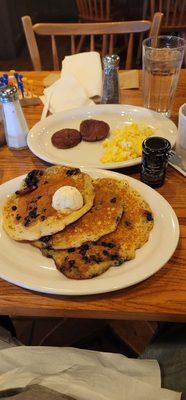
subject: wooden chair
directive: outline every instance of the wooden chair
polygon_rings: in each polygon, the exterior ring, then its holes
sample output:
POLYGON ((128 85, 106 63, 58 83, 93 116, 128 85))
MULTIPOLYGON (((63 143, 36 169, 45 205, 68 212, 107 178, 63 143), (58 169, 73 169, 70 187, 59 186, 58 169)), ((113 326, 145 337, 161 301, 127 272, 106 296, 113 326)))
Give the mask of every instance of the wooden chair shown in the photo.
MULTIPOLYGON (((132 65, 133 44, 134 34, 142 32, 149 32, 150 35, 157 36, 160 29, 162 17, 162 13, 156 13, 152 23, 149 21, 133 21, 111 22, 89 23, 40 23, 32 25, 31 17, 27 16, 22 17, 23 26, 30 54, 34 69, 40 71, 41 69, 41 61, 39 51, 36 40, 36 35, 47 35, 51 37, 51 41, 54 70, 59 70, 59 62, 55 36, 71 36, 71 54, 76 54, 75 37, 79 35, 90 35, 90 49, 91 51, 95 50, 95 44, 94 39, 95 35, 100 35, 102 36, 106 34, 128 34, 129 36, 128 46, 125 67, 126 69, 130 69, 132 65)), ((113 43, 111 42, 109 46, 108 53, 113 54, 113 43)))
MULTIPOLYGON (((165 15, 162 20, 161 31, 162 34, 173 34, 177 33, 185 39, 186 37, 186 0, 144 0, 143 5, 143 19, 149 18, 152 20, 155 13, 157 12, 161 12, 165 15)), ((185 52, 184 65, 186 67, 186 54, 185 52)), ((138 61, 140 56, 138 55, 138 61)))
POLYGON ((186 27, 186 0, 144 0, 143 9, 143 18, 147 18, 148 14, 150 14, 150 19, 152 20, 155 13, 158 12, 162 12, 164 15, 164 19, 163 17, 161 31, 164 32, 180 32, 185 31, 186 27))
MULTIPOLYGON (((169 33, 175 34, 177 31, 184 39, 186 35, 185 29, 186 31, 186 0, 144 0, 143 3, 142 19, 148 19, 153 20, 154 15, 156 12, 160 12, 164 15, 162 19, 161 32, 162 34, 169 33)), ((139 45, 137 59, 137 64, 139 64, 141 57, 141 51, 143 36, 141 33, 139 41, 139 45)), ((186 59, 183 64, 186 65, 186 59)))
MULTIPOLYGON (((106 22, 110 21, 110 0, 76 0, 76 4, 78 9, 78 12, 79 22, 106 22)), ((85 35, 82 35, 77 46, 77 52, 80 52, 84 44, 86 37, 85 35)), ((108 38, 107 35, 103 35, 102 45, 102 49, 101 51, 103 57, 104 55, 105 49, 107 45, 107 42, 108 38)), ((113 34, 109 39, 110 39, 110 43, 113 43, 113 34)))
POLYGON ((76 2, 78 10, 78 15, 80 20, 86 22, 108 22, 110 19, 110 0, 76 0, 76 2))

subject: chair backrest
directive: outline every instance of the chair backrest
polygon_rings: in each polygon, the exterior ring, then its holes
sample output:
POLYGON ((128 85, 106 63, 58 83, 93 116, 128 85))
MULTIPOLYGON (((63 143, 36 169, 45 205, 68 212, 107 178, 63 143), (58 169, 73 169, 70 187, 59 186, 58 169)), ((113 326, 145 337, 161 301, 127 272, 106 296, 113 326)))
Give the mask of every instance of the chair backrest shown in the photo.
POLYGON ((93 21, 98 22, 109 21, 110 17, 110 0, 76 0, 76 2, 78 10, 78 14, 80 19, 86 21, 93 21))
POLYGON ((162 26, 163 30, 183 31, 186 27, 186 0, 150 0, 150 8, 151 18, 153 18, 154 14, 154 13, 158 11, 163 13, 164 17, 162 22, 162 26))
MULTIPOLYGON (((132 62, 133 38, 134 33, 148 32, 155 37, 158 35, 160 28, 163 14, 157 12, 154 16, 153 22, 149 21, 133 21, 111 22, 89 23, 40 23, 33 25, 30 17, 26 16, 22 17, 23 26, 33 66, 35 70, 41 70, 41 61, 36 39, 36 35, 44 35, 51 36, 51 40, 52 50, 54 69, 59 69, 59 65, 57 49, 55 38, 55 36, 71 36, 71 54, 75 54, 76 50, 75 41, 75 37, 81 35, 90 35, 90 49, 91 51, 95 50, 95 46, 94 39, 95 35, 129 34, 129 39, 126 60, 125 68, 130 70, 132 62)), ((113 49, 110 44, 108 54, 113 53, 113 49)))

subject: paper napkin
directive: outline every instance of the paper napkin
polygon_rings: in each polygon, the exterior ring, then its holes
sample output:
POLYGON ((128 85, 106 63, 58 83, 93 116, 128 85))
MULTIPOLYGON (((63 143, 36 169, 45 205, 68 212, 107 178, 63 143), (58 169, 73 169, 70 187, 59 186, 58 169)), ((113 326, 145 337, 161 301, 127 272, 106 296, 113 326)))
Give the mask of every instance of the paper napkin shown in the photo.
POLYGON ((102 86, 102 72, 100 55, 96 52, 90 52, 86 53, 81 53, 66 57, 65 58, 62 63, 62 69, 60 78, 56 81, 53 78, 53 84, 44 90, 44 96, 41 96, 41 99, 44 104, 48 101, 50 113, 53 113, 88 105, 92 105, 95 103, 89 98, 96 96, 101 96, 102 86))
POLYGON ((62 67, 61 76, 72 73, 79 83, 85 90, 89 98, 96 96, 101 96, 102 90, 102 69, 100 56, 98 52, 91 51, 93 52, 88 52, 80 53, 70 56, 65 57, 62 63, 62 67))
POLYGON ((66 73, 52 85, 44 90, 44 103, 49 96, 49 109, 51 113, 54 113, 87 105, 91 105, 95 103, 89 99, 85 90, 73 75, 74 74, 66 73))
POLYGON ((177 165, 173 164, 170 162, 169 163, 169 164, 184 176, 186 177, 186 172, 181 168, 177 165))
POLYGON ((159 364, 154 360, 143 360, 129 359, 123 355, 83 350, 72 348, 38 347, 25 346, 23 347, 15 347, 0 351, 0 388, 4 391, 17 388, 22 389, 33 384, 37 384, 64 394, 72 398, 82 400, 133 400, 180 400, 181 394, 176 392, 161 388, 161 378, 159 364))

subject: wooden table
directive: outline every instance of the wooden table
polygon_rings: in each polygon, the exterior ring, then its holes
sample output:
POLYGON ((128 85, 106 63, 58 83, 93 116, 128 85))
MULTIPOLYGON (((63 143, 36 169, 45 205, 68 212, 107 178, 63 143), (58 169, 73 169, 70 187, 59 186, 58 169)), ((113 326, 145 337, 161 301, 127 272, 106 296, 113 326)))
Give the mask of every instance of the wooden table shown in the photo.
MULTIPOLYGON (((186 193, 185 178, 169 165, 168 167, 166 182, 158 191, 167 199, 175 211, 179 220, 180 226, 181 234, 178 246, 173 256, 165 266, 152 277, 137 285, 123 290, 106 294, 82 297, 78 296, 74 297, 68 297, 47 295, 25 290, 0 279, 0 313, 5 314, 25 316, 58 316, 86 318, 125 319, 171 321, 186 321, 186 214, 185 210, 186 200, 186 193)), ((15 177, 23 174, 34 168, 39 168, 45 166, 46 164, 33 155, 29 150, 13 151, 4 146, 0 148, 0 184, 15 177)), ((179 106, 185 102, 186 70, 182 70, 180 78, 172 115, 172 120, 176 123, 179 106)), ((141 90, 126 90, 122 92, 122 102, 129 104, 142 105, 141 90)), ((40 118, 42 109, 41 105, 25 107, 24 109, 28 122, 31 128, 40 118)), ((35 80, 35 90, 38 94, 42 93, 43 86, 42 82, 44 77, 49 73, 46 72, 24 72, 24 75, 35 80)), ((122 170, 125 174, 129 174, 135 178, 139 179, 139 166, 134 168, 122 170)))

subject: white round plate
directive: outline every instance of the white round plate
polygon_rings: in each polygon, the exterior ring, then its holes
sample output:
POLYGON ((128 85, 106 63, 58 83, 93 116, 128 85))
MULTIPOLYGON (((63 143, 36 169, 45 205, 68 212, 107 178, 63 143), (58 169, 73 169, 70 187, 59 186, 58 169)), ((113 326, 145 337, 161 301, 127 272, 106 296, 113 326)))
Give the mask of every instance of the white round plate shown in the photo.
POLYGON ((112 163, 103 163, 99 161, 103 153, 103 141, 93 142, 92 143, 83 141, 76 146, 70 149, 57 149, 51 142, 51 136, 57 131, 64 128, 68 128, 79 129, 80 123, 87 118, 91 118, 103 120, 109 124, 111 129, 111 136, 114 129, 130 124, 134 122, 147 125, 155 129, 154 135, 166 138, 170 141, 172 146, 176 143, 177 128, 173 122, 166 117, 154 111, 141 107, 126 105, 96 105, 94 106, 84 107, 54 114, 37 123, 30 131, 27 139, 30 150, 36 155, 43 160, 53 164, 69 165, 90 168, 114 169, 132 166, 141 163, 141 158, 132 159, 127 161, 112 163))
POLYGON ((154 226, 150 234, 149 240, 141 249, 137 250, 135 259, 124 263, 118 267, 113 267, 98 277, 92 279, 79 281, 69 279, 56 270, 53 260, 44 257, 39 250, 28 244, 21 243, 11 240, 2 228, 2 205, 6 197, 16 191, 19 187, 24 176, 16 178, 7 182, 0 186, 0 277, 19 286, 41 292, 53 294, 70 295, 84 295, 101 293, 113 291, 133 285, 149 277, 155 273, 169 260, 176 248, 179 236, 179 227, 177 218, 173 210, 167 201, 157 192, 141 182, 130 177, 115 172, 99 170, 86 170, 93 178, 104 177, 112 177, 118 179, 126 179, 133 188, 139 191, 143 197, 149 204, 154 214, 154 226))

